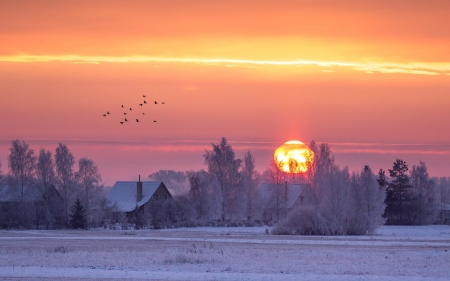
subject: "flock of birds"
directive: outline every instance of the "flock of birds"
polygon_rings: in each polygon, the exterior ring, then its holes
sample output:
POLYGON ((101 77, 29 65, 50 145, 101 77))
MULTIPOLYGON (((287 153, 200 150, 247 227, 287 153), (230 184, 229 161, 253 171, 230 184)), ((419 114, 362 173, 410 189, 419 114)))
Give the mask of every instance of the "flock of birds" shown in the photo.
MULTIPOLYGON (((128 122, 130 121, 127 118, 127 116, 129 116, 133 110, 132 106, 131 108, 130 106, 129 111, 122 103, 121 107, 124 112, 123 113, 124 116, 122 121, 118 122, 122 125, 128 122)), ((140 103, 138 105, 139 107, 143 107, 149 104, 145 99, 147 95, 143 95, 144 100, 140 103)), ((165 104, 165 102, 160 102, 159 104, 156 100, 152 103, 156 105, 161 104, 165 104)), ((107 112, 103 114, 103 117, 106 117, 111 114, 108 110, 107 112)), ((135 119, 135 122, 142 122, 138 119, 140 118, 132 118, 128 117, 130 120, 135 119)), ((158 120, 153 120, 154 123, 158 122, 156 121, 158 120)), ((145 112, 142 112, 142 115, 145 115, 145 112)), ((134 110, 137 111, 139 110, 134 110)))

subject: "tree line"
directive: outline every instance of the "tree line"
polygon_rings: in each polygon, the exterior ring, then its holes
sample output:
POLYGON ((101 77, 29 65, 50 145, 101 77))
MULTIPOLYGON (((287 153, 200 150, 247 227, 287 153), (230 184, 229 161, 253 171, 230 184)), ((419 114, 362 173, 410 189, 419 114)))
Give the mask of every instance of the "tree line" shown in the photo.
POLYGON ((329 144, 316 144, 313 140, 309 146, 315 154, 315 161, 307 161, 308 171, 300 174, 294 173, 296 164, 289 165, 294 167, 291 172, 283 172, 280 168, 280 164, 273 160, 267 169, 261 174, 255 170, 255 160, 250 151, 246 152, 243 159, 237 159, 230 144, 223 137, 219 144, 212 144, 211 150, 206 150, 204 156, 206 168, 199 171, 178 172, 172 171, 160 171, 150 175, 152 179, 176 182, 178 193, 174 201, 180 204, 170 202, 170 216, 159 213, 160 221, 164 221, 163 217, 172 217, 165 223, 161 223, 162 228, 177 224, 223 225, 240 224, 252 225, 256 223, 275 224, 274 233, 283 234, 350 234, 370 234, 383 224, 398 224, 421 225, 435 223, 450 223, 450 218, 447 211, 450 201, 450 178, 433 178, 428 174, 426 164, 422 161, 409 172, 405 161, 397 159, 387 175, 381 168, 377 174, 367 165, 363 166, 360 171, 350 172, 348 168, 337 165, 329 144), (301 203, 286 212, 286 185, 296 183, 302 186, 301 203), (261 200, 262 182, 268 187, 268 200, 261 200), (186 183, 185 193, 181 192, 183 183, 186 183), (268 211, 272 211, 272 216, 267 216, 268 211), (178 217, 176 210, 180 210, 178 217))
POLYGON ((94 226, 99 222, 99 218, 94 217, 93 207, 99 205, 103 198, 103 190, 102 179, 97 166, 91 158, 79 158, 77 167, 74 155, 65 144, 59 143, 54 152, 41 148, 38 154, 23 141, 13 140, 11 144, 8 160, 9 171, 7 175, 2 175, 0 165, 0 179, 2 208, 0 216, 0 223, 2 228, 30 228, 35 227, 56 228, 69 227, 71 220, 71 209, 77 199, 83 204, 86 214, 87 221, 86 226, 94 226))
POLYGON ((164 182, 174 195, 173 201, 152 201, 149 213, 144 215, 138 208, 126 216, 120 213, 114 203, 106 201, 100 173, 93 160, 86 158, 80 158, 77 165, 73 154, 65 144, 60 143, 53 152, 41 148, 37 156, 24 141, 12 140, 8 162, 9 172, 4 176, 0 170, 0 186, 7 187, 0 190, 0 198, 14 198, 14 205, 3 204, 0 214, 0 228, 57 228, 66 227, 83 228, 118 224, 122 227, 153 228, 206 225, 274 225, 273 234, 315 234, 319 235, 370 234, 383 224, 400 224, 419 225, 435 223, 450 223, 448 208, 450 201, 450 178, 437 178, 429 176, 425 163, 421 162, 410 170, 405 161, 398 158, 387 172, 381 169, 376 174, 367 164, 358 171, 350 172, 348 168, 337 165, 329 145, 325 143, 317 144, 313 141, 309 145, 316 158, 307 160, 308 172, 295 174, 296 163, 290 163, 291 172, 283 172, 274 158, 262 174, 255 170, 255 159, 250 151, 246 152, 242 159, 238 159, 233 149, 223 137, 218 144, 213 144, 203 153, 205 169, 184 172, 168 170, 162 170, 149 175, 150 179, 164 182), (295 205, 289 206, 288 188, 300 188, 301 193, 295 205), (38 204, 30 204, 29 199, 32 192, 44 195, 38 204), (52 200, 52 196, 60 196, 60 200, 52 200), (56 195, 52 193, 53 189, 58 191, 56 195))

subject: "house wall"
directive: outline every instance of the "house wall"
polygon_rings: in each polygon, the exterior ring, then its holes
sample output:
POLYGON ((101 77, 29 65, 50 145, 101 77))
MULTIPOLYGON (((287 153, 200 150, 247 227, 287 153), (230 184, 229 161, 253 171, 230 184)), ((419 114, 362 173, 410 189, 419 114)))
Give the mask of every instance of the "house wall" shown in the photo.
POLYGON ((171 196, 167 189, 160 185, 152 197, 152 200, 157 201, 165 201, 171 198, 171 196))

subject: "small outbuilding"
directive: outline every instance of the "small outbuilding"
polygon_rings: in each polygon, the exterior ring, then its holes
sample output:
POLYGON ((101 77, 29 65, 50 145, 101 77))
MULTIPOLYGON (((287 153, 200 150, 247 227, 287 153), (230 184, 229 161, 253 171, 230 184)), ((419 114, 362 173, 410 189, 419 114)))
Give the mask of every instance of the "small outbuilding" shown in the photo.
POLYGON ((22 190, 19 187, 10 185, 0 185, 0 228, 39 228, 53 229, 63 227, 63 200, 57 189, 52 185, 44 187, 36 185, 24 186, 22 190))
POLYGON ((254 217, 267 223, 271 222, 275 222, 285 217, 291 210, 297 206, 309 204, 311 203, 314 196, 309 185, 305 184, 289 183, 286 182, 277 184, 269 183, 262 183, 254 198, 254 202, 259 207, 254 217))

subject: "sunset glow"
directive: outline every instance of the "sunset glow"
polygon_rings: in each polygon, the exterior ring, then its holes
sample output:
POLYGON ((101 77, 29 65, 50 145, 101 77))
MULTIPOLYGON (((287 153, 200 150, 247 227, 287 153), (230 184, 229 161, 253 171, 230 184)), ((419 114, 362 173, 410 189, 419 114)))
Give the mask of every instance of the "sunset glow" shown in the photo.
POLYGON ((277 148, 274 154, 274 159, 278 166, 283 172, 296 174, 299 173, 303 173, 307 171, 314 161, 314 154, 312 150, 306 145, 302 142, 298 141, 288 141, 281 146, 277 148))
POLYGON ((96 0, 85 2, 44 0, 40 1, 2 1, 0 5, 0 129, 0 162, 3 174, 8 174, 8 147, 13 139, 25 140, 37 152, 41 147, 53 151, 59 142, 70 144, 78 158, 89 157, 97 163, 107 186, 120 179, 126 180, 162 169, 187 170, 204 168, 203 152, 212 143, 224 137, 236 146, 236 156, 241 159, 248 149, 254 154, 256 167, 261 173, 268 167, 276 147, 287 139, 330 143, 338 164, 349 166, 349 170, 358 171, 368 163, 374 170, 387 169, 393 160, 401 157, 413 165, 425 160, 432 176, 447 176, 450 165, 450 117, 450 30, 448 26, 449 1, 428 2, 424 1, 304 1, 259 1, 249 0, 211 1, 203 0, 181 1, 120 1, 96 0), (123 115, 120 105, 138 106, 144 94, 150 103, 144 114, 134 117, 140 121, 121 126, 123 115), (149 105, 154 100, 166 102, 164 106, 149 105))

